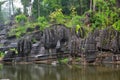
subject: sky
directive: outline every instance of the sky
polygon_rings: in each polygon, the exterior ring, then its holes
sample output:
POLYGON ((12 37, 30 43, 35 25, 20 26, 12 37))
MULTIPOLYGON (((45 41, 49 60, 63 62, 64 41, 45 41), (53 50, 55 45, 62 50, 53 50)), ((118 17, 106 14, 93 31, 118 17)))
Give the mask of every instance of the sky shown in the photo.
POLYGON ((15 6, 15 7, 19 8, 23 8, 22 4, 21 4, 20 0, 15 0, 14 4, 15 6))
MULTIPOLYGON (((12 9, 12 7, 13 6, 9 6, 9 1, 10 0, 0 0, 1 1, 8 1, 6 2, 2 5, 2 12, 7 13, 9 13, 10 10, 11 9, 12 9), (10 7, 11 7, 11 8, 9 8, 10 7)), ((21 2, 21 0, 13 0, 14 2, 13 1, 15 11, 17 8, 21 8, 22 13, 23 11, 23 6, 21 2)), ((31 7, 32 6, 28 7, 28 14, 31 15, 31 7)), ((31 2, 32 4, 34 0, 32 0, 31 2)), ((14 13, 12 12, 10 13, 12 14, 14 13)), ((12 10, 11 10, 11 11, 12 11, 12 10)))
MULTIPOLYGON (((9 5, 9 0, 0 0, 1 1, 8 1, 6 2, 2 5, 2 12, 8 13, 9 11, 9 7, 11 7, 12 10, 12 6, 10 6, 9 5)), ((21 11, 23 11, 23 5, 22 5, 20 0, 13 0, 14 2, 13 1, 14 9, 21 8, 21 11)), ((13 12, 10 13, 13 14, 13 12)))
MULTIPOLYGON (((20 0, 12 0, 15 2, 13 3, 16 8, 23 8, 23 7, 20 0)), ((6 4, 3 4, 2 8, 3 6, 3 8, 8 7, 8 2, 4 3, 6 4)), ((1 1, 8 1, 6 0, 0 0, 1 1)))

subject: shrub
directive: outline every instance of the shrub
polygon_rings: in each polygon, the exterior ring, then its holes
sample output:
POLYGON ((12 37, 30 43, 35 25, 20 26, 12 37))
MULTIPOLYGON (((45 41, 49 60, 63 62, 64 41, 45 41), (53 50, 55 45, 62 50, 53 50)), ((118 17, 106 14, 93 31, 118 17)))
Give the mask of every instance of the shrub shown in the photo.
POLYGON ((0 56, 1 58, 4 57, 5 54, 4 53, 0 51, 0 56))
POLYGON ((119 20, 113 24, 113 28, 118 31, 120 31, 120 20, 119 20))
POLYGON ((25 24, 23 23, 27 22, 27 17, 23 14, 19 14, 21 15, 17 15, 15 18, 16 22, 21 24, 25 24))
POLYGON ((43 30, 47 27, 48 23, 47 19, 43 16, 41 17, 42 16, 38 17, 38 23, 34 23, 37 24, 35 26, 39 25, 40 26, 40 30, 43 30))
POLYGON ((52 22, 54 22, 58 24, 64 24, 65 20, 65 17, 63 13, 62 14, 62 9, 57 9, 49 15, 51 23, 52 22))

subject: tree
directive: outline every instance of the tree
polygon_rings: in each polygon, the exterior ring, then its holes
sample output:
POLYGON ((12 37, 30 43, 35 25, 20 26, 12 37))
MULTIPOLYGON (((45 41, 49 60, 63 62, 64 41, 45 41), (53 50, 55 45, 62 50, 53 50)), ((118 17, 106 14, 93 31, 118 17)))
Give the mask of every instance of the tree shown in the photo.
POLYGON ((4 23, 4 19, 2 14, 1 7, 6 1, 1 1, 0 4, 0 24, 3 24, 4 23))
MULTIPOLYGON (((27 15, 28 15, 28 12, 27 7, 29 7, 31 3, 31 0, 21 0, 21 2, 24 8, 24 14, 27 15)), ((35 0, 35 1, 36 1, 37 0, 35 0)))
POLYGON ((117 7, 119 7, 120 9, 120 0, 116 0, 117 7))
POLYGON ((1 1, 0 4, 0 12, 1 10, 1 6, 7 1, 1 1))

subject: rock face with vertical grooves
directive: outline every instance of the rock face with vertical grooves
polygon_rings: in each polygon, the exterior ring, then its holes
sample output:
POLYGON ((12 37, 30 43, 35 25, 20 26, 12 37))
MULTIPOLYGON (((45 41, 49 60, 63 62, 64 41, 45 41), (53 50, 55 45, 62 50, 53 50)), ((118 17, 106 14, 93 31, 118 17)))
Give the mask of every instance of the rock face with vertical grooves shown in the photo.
POLYGON ((24 39, 26 38, 19 40, 18 45, 18 49, 17 47, 18 51, 18 57, 25 57, 29 55, 31 51, 32 47, 32 44, 30 39, 24 39))
MULTIPOLYGON (((50 50, 51 48, 51 50, 55 49, 58 42, 59 40, 60 42, 60 46, 59 44, 60 47, 64 46, 64 44, 68 41, 70 36, 69 32, 69 28, 68 30, 64 25, 59 24, 57 25, 53 25, 48 28, 45 29, 43 33, 43 36, 42 41, 44 46, 46 50, 50 50)), ((54 52, 56 51, 51 51, 54 52)))
MULTIPOLYGON (((103 52, 110 52, 115 54, 119 54, 120 52, 120 32, 119 32, 115 30, 111 27, 108 27, 102 30, 99 30, 97 29, 92 32, 91 32, 86 35, 86 31, 84 27, 80 27, 77 32, 75 27, 71 28, 67 28, 65 25, 59 24, 54 24, 47 28, 43 31, 42 32, 38 31, 35 32, 30 35, 27 35, 27 37, 31 37, 31 38, 36 40, 33 44, 31 41, 31 39, 30 39, 25 36, 18 41, 18 47, 17 45, 18 55, 16 56, 21 57, 26 57, 30 54, 32 55, 30 56, 37 55, 46 55, 62 53, 69 53, 72 57, 84 55, 86 59, 87 62, 94 62, 96 58, 96 57, 100 51, 103 52)), ((4 41, 0 40, 2 41, 0 42, 6 42, 4 41)))

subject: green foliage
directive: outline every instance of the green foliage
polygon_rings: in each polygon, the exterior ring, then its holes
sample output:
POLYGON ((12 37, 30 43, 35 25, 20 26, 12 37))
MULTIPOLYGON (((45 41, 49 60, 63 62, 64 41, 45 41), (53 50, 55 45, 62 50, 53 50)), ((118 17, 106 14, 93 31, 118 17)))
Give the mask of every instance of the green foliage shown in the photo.
POLYGON ((92 12, 91 21, 92 26, 91 24, 91 26, 95 29, 96 28, 100 28, 101 29, 112 25, 117 21, 119 20, 119 8, 118 10, 115 6, 115 1, 113 0, 108 1, 98 0, 97 3, 97 5, 95 5, 99 8, 98 9, 96 12, 92 12))
POLYGON ((48 23, 47 19, 43 16, 42 17, 38 17, 38 24, 36 24, 40 26, 40 30, 44 30, 48 25, 48 23))
POLYGON ((84 17, 85 16, 73 15, 75 16, 70 16, 70 17, 66 19, 69 19, 65 21, 65 25, 68 27, 71 27, 76 26, 74 27, 78 26, 76 25, 83 26, 83 24, 82 20, 84 17))
POLYGON ((0 57, 3 58, 5 54, 5 53, 0 51, 0 57))
MULTIPOLYGON (((79 30, 84 27, 86 29, 86 33, 87 32, 91 31, 97 28, 101 29, 109 26, 113 25, 113 27, 117 30, 119 30, 119 25, 120 13, 120 9, 118 8, 116 8, 116 1, 114 0, 92 0, 93 1, 96 3, 95 6, 96 9, 94 11, 90 10, 90 2, 91 0, 58 0, 34 0, 32 8, 32 19, 36 19, 34 21, 34 23, 27 23, 27 17, 23 14, 17 15, 15 18, 17 23, 21 23, 17 25, 18 27, 14 29, 11 30, 10 35, 12 34, 13 36, 14 34, 18 37, 21 37, 21 35, 26 34, 26 29, 28 28, 32 28, 33 30, 36 25, 40 26, 40 30, 44 30, 48 25, 49 27, 49 23, 56 24, 64 24, 68 27, 76 27, 76 33, 78 33, 78 29, 79 30), (83 13, 88 13, 91 15, 87 16, 83 13), (19 25, 22 23, 24 23, 24 25, 19 25), (85 24, 85 20, 86 18, 86 22, 85 24), (88 19, 88 23, 87 25, 87 21, 88 19)), ((22 0, 21 0, 24 7, 28 7, 31 0, 26 1, 22 0)), ((94 5, 95 4, 92 4, 92 8, 94 5)))
POLYGON ((60 62, 63 63, 68 63, 69 61, 69 59, 67 58, 63 58, 65 59, 61 59, 60 62))
POLYGON ((113 28, 118 31, 120 31, 120 20, 119 20, 113 24, 113 28))
POLYGON ((16 48, 11 48, 10 51, 15 51, 16 54, 18 54, 18 52, 16 48))
POLYGON ((73 5, 71 8, 71 16, 73 16, 77 15, 76 9, 73 5))
POLYGON ((13 36, 14 35, 18 38, 19 38, 26 33, 26 29, 29 27, 32 27, 28 25, 30 25, 30 23, 26 24, 24 26, 18 25, 17 26, 17 27, 10 30, 10 32, 8 32, 8 36, 13 36))
POLYGON ((21 2, 24 8, 24 14, 27 15, 28 15, 27 8, 31 3, 30 4, 31 0, 21 0, 21 2))
POLYGON ((19 14, 21 15, 17 15, 15 18, 16 22, 19 23, 23 22, 27 22, 27 17, 23 14, 19 14))
POLYGON ((65 17, 63 13, 62 14, 62 9, 55 9, 57 10, 53 12, 49 15, 51 23, 52 22, 54 22, 58 24, 64 24, 65 21, 65 17))
POLYGON ((98 27, 102 28, 103 25, 105 27, 106 26, 105 23, 107 22, 105 22, 107 18, 106 17, 102 12, 101 13, 97 13, 93 14, 93 17, 91 19, 92 27, 94 28, 98 28, 98 27))
POLYGON ((81 18, 81 16, 75 15, 77 16, 73 16, 71 20, 72 26, 81 25, 82 24, 80 20, 81 18))
POLYGON ((76 25, 76 33, 78 33, 78 30, 81 29, 80 25, 76 25))

